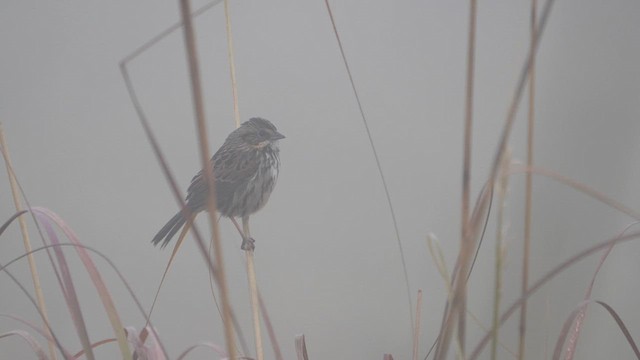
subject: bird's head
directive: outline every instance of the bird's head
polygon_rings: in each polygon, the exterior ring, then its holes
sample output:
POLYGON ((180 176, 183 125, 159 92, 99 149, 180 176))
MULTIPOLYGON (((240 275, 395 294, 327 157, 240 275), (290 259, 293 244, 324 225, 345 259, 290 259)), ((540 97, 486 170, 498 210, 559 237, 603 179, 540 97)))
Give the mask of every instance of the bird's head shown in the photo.
POLYGON ((278 132, 275 126, 269 121, 262 118, 254 117, 242 124, 240 128, 237 129, 238 134, 247 145, 257 149, 261 149, 269 145, 276 145, 278 140, 285 138, 285 136, 278 132))

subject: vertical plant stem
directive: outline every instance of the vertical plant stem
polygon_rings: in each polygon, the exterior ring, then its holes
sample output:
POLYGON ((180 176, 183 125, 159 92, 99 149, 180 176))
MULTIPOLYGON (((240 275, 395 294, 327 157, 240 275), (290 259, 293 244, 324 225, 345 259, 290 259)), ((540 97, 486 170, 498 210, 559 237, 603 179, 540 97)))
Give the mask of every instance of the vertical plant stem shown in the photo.
MULTIPOLYGON (((260 322, 260 312, 254 258, 254 254, 253 250, 245 250, 246 259, 248 282, 249 286, 253 319, 254 336, 255 342, 257 360, 263 360, 263 349, 260 322)), ((233 98, 234 118, 237 127, 240 127, 240 119, 236 77, 235 68, 235 62, 232 33, 231 28, 231 23, 228 0, 224 0, 224 8, 226 23, 226 30, 228 57, 232 87, 233 98)), ((249 222, 248 217, 243 219, 243 234, 245 238, 250 238, 249 222)))
MULTIPOLYGON (((253 319, 253 325, 255 338, 256 356, 256 360, 263 360, 264 356, 261 332, 260 323, 260 311, 254 262, 254 250, 247 250, 245 251, 247 263, 247 272, 250 294, 251 304, 253 319)), ((243 230, 243 234, 247 240, 250 238, 249 218, 245 216, 242 220, 243 230)))
MULTIPOLYGON (((41 312, 43 319, 48 325, 44 327, 50 338, 51 338, 48 315, 36 263, 32 251, 29 234, 25 218, 21 216, 18 218, 20 229, 22 234, 25 251, 28 255, 27 257, 38 306, 41 312)), ((13 172, 13 168, 7 144, 4 135, 4 130, 0 122, 0 149, 4 158, 11 188, 14 205, 17 212, 23 211, 23 207, 20 199, 18 186, 13 172)), ((57 359, 55 342, 48 340, 48 347, 50 358, 53 360, 57 359)))
POLYGON ((416 308, 416 313, 415 326, 413 344, 413 355, 412 360, 418 360, 419 345, 420 333, 420 322, 421 314, 422 294, 423 294, 421 289, 419 289, 418 292, 416 308))
POLYGON ((234 54, 233 41, 231 29, 231 22, 229 13, 229 9, 228 0, 224 0, 224 10, 226 22, 226 34, 227 40, 228 58, 230 69, 230 73, 232 85, 234 116, 236 127, 240 127, 240 118, 238 101, 237 88, 236 74, 235 69, 235 59, 234 54))
MULTIPOLYGON (((544 5, 541 14, 539 22, 536 26, 536 34, 520 75, 507 112, 507 116, 499 140, 498 145, 491 168, 488 183, 492 184, 495 180, 512 130, 515 117, 527 80, 531 63, 537 49, 555 0, 547 0, 544 5)), ((442 342, 439 342, 436 354, 436 360, 445 359, 451 332, 451 323, 459 309, 461 301, 456 297, 465 296, 466 286, 458 281, 451 304, 451 308, 446 316, 446 320, 441 330, 440 338, 442 342)), ((481 216, 486 209, 489 201, 489 192, 482 192, 477 201, 477 205, 469 219, 468 232, 469 243, 473 243, 473 238, 479 230, 482 219, 481 216)), ((458 260, 461 265, 461 270, 467 270, 462 268, 467 266, 464 256, 468 255, 462 250, 458 260)))
MULTIPOLYGON (((469 25, 467 60, 467 72, 465 105, 464 148, 463 173, 463 188, 462 201, 461 252, 470 254, 473 250, 473 242, 469 234, 469 212, 471 177, 472 128, 473 126, 473 99, 474 77, 475 44, 476 22, 476 14, 477 4, 476 0, 470 0, 469 25)), ((466 260, 461 262, 462 270, 459 274, 460 294, 460 305, 458 309, 458 340, 463 359, 465 351, 466 325, 466 295, 468 266, 469 266, 466 256, 459 257, 466 260)))
POLYGON ((250 290, 251 306, 252 310, 254 334, 255 341, 256 355, 256 360, 264 360, 264 354, 261 331, 259 304, 257 293, 255 289, 257 289, 257 285, 254 262, 254 254, 253 250, 247 250, 246 252, 248 281, 250 290))
MULTIPOLYGON (((535 106, 535 53, 536 33, 537 11, 537 0, 532 0, 531 5, 531 37, 530 52, 532 53, 529 71, 529 92, 527 142, 527 165, 529 168, 533 166, 533 147, 535 116, 534 112, 535 106)), ((532 214, 532 173, 528 171, 526 175, 524 234, 524 243, 522 267, 522 275, 521 294, 524 295, 528 289, 529 277, 529 268, 532 214)), ((527 312, 527 303, 525 299, 523 303, 520 314, 518 360, 524 360, 525 356, 525 343, 527 312)))
POLYGON ((270 339, 274 353, 275 360, 284 360, 283 355, 277 340, 275 334, 269 315, 261 295, 258 291, 258 298, 262 317, 270 339))
MULTIPOLYGON (((495 181, 504 152, 512 130, 515 117, 528 77, 531 62, 538 48, 539 43, 548 20, 555 0, 546 0, 542 9, 540 19, 536 27, 536 33, 535 40, 529 52, 516 84, 517 84, 509 105, 505 122, 499 139, 497 148, 494 159, 491 166, 489 177, 487 182, 491 184, 495 181)), ((457 281, 453 297, 453 299, 446 304, 449 309, 444 316, 443 326, 441 327, 438 345, 436 351, 435 360, 445 359, 449 344, 452 330, 452 324, 456 314, 459 310, 461 302, 459 296, 465 296, 466 286, 457 281)), ((470 242, 473 242, 473 238, 479 231, 482 219, 482 215, 487 208, 489 201, 490 191, 480 193, 474 211, 469 218, 468 235, 470 242)), ((468 270, 461 268, 467 266, 464 261, 466 255, 461 246, 461 252, 458 257, 457 261, 460 265, 461 270, 468 270)), ((463 233, 463 239, 467 235, 463 233)), ((475 352, 472 356, 477 356, 475 352)))
POLYGON ((502 292, 502 279, 504 259, 504 247, 503 243, 504 235, 504 218, 506 203, 506 197, 508 186, 509 172, 508 165, 509 167, 510 156, 507 154, 503 159, 503 164, 497 185, 498 189, 498 207, 496 233, 495 260, 495 279, 493 313, 491 356, 492 360, 497 360, 497 350, 499 342, 499 319, 500 303, 502 292))
POLYGON ((463 237, 469 222, 470 195, 471 165, 472 141, 473 113, 473 96, 475 45, 476 11, 476 0, 470 0, 470 10, 467 58, 467 69, 465 107, 464 132, 464 138, 462 186, 462 196, 461 233, 463 237))
MULTIPOLYGON (((209 220, 212 231, 213 243, 215 254, 215 274, 221 297, 225 338, 228 355, 231 360, 236 360, 236 353, 228 291, 224 267, 222 248, 219 233, 218 223, 216 217, 216 200, 215 187, 206 132, 205 117, 197 58, 194 31, 191 17, 190 0, 180 0, 182 18, 184 25, 184 33, 187 52, 197 126, 198 130, 201 159, 203 167, 203 174, 209 189, 207 201, 209 220)), ((202 254, 210 261, 204 242, 198 241, 198 245, 202 254)))
POLYGON ((474 244, 469 213, 470 203, 470 192, 472 137, 474 71, 476 14, 477 4, 476 0, 470 0, 468 44, 467 57, 467 74, 466 85, 463 156, 461 223, 461 237, 460 248, 456 265, 458 271, 454 271, 454 288, 450 303, 447 307, 436 350, 435 356, 437 360, 446 358, 455 320, 458 319, 458 333, 457 340, 461 356, 464 357, 466 330, 466 294, 469 263, 474 250, 474 244))

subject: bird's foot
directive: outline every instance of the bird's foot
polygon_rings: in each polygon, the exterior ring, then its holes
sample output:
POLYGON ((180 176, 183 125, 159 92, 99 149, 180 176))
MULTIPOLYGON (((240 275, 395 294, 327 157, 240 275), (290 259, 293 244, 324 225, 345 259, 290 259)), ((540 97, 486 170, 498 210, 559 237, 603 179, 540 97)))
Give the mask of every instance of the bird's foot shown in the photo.
POLYGON ((243 243, 242 241, 241 249, 247 251, 253 251, 255 248, 255 241, 254 239, 249 237, 250 238, 243 238, 243 243))

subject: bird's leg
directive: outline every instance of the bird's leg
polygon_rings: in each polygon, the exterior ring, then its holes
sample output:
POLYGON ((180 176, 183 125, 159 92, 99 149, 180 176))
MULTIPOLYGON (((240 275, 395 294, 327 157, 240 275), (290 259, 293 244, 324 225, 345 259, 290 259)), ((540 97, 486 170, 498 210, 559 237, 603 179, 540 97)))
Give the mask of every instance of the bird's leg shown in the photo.
POLYGON ((242 216, 243 232, 244 236, 242 246, 241 244, 241 249, 247 251, 253 251, 255 248, 255 244, 254 246, 255 240, 250 236, 249 223, 249 216, 244 216, 243 218, 242 216))
POLYGON ((254 248, 254 244, 255 240, 252 239, 248 234, 248 218, 247 218, 246 222, 244 217, 243 219, 243 228, 245 224, 247 224, 245 228, 247 232, 243 231, 235 218, 236 217, 229 217, 237 229, 243 240, 242 242, 241 249, 244 250, 253 250, 254 248))
POLYGON ((229 218, 235 226, 242 238, 244 238, 244 235, 242 230, 240 226, 235 218, 236 217, 229 217, 229 218))

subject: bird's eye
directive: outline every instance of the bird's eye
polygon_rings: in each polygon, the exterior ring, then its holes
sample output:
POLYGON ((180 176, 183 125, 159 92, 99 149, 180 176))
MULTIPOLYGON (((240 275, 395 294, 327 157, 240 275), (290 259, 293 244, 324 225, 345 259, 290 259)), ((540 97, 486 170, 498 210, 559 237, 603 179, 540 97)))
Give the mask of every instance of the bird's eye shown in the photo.
POLYGON ((267 131, 262 129, 258 131, 258 137, 261 139, 266 139, 268 136, 267 131))

